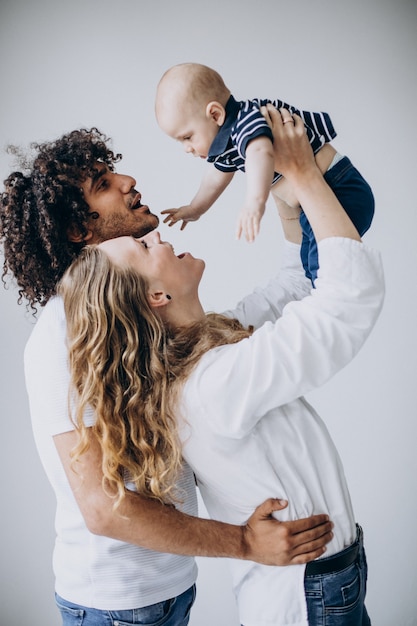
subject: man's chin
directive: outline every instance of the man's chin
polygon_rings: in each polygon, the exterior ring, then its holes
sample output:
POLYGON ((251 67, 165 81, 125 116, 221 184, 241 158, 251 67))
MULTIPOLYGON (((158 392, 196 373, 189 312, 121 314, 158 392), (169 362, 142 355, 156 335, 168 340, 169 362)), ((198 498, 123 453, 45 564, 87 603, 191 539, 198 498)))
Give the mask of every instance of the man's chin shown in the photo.
POLYGON ((137 237, 142 237, 157 228, 159 224, 159 217, 153 214, 150 214, 145 222, 145 223, 138 225, 138 231, 136 234, 137 237))

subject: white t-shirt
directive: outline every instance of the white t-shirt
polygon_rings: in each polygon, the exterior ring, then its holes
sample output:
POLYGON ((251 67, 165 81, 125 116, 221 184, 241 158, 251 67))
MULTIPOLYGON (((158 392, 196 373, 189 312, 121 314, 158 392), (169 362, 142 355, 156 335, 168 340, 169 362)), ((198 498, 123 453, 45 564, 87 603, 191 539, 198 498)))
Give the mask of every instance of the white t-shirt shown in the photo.
MULTIPOLYGON (((56 297, 50 300, 43 310, 27 344, 25 352, 25 373, 34 435, 40 458, 57 498, 56 521, 56 538, 53 559, 57 593, 67 601, 102 610, 122 610, 142 607, 177 596, 194 584, 198 572, 194 558, 154 552, 148 549, 90 533, 86 526, 69 484, 52 437, 74 429, 68 415, 67 406, 69 379, 67 360, 65 313, 62 300, 56 297)), ((194 477, 189 467, 185 466, 180 485, 186 495, 182 510, 191 515, 197 515, 197 503, 194 477)), ((93 422, 94 418, 91 414, 84 417, 88 426, 93 422)))
MULTIPOLYGON (((288 499, 290 505, 276 516, 282 520, 292 520, 318 513, 328 513, 334 524, 334 536, 325 555, 330 556, 350 545, 355 540, 355 521, 342 466, 337 451, 323 422, 302 396, 323 384, 354 357, 374 326, 382 305, 384 292, 383 274, 379 254, 357 241, 332 237, 319 243, 320 269, 315 289, 311 291, 300 264, 298 246, 288 245, 285 270, 263 290, 245 299, 236 310, 227 314, 237 317, 245 325, 253 324, 257 329, 252 336, 237 343, 212 349, 203 356, 184 387, 181 432, 186 460, 195 472, 203 499, 212 518, 235 524, 243 524, 258 505, 270 496, 288 499)), ((234 588, 237 596, 241 623, 247 626, 308 626, 304 590, 304 566, 270 567, 247 561, 231 560, 234 588)))

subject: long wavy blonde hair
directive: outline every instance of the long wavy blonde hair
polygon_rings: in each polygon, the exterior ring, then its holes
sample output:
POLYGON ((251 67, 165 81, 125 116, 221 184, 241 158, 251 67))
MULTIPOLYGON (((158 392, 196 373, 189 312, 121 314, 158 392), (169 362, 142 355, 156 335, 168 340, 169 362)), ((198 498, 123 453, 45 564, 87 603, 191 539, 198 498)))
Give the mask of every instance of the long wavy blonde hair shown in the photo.
POLYGON ((58 290, 64 301, 71 379, 71 400, 73 420, 80 437, 73 454, 73 464, 88 448, 88 432, 83 419, 86 408, 92 407, 95 414, 94 432, 101 447, 102 455, 103 487, 115 495, 115 507, 119 506, 125 494, 127 480, 133 483, 139 493, 166 503, 174 503, 178 498, 175 483, 182 464, 181 448, 177 432, 176 408, 179 390, 202 355, 212 347, 239 341, 249 336, 251 329, 244 329, 239 322, 217 314, 208 314, 203 321, 178 329, 168 328, 149 305, 145 280, 133 269, 118 267, 98 246, 86 246, 64 275, 58 290))

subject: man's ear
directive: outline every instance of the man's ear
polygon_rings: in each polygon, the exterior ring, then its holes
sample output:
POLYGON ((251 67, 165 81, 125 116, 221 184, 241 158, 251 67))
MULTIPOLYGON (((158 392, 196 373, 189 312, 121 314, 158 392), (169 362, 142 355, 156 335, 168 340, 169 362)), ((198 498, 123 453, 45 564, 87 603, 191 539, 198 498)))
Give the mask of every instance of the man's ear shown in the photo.
POLYGON ((214 121, 219 127, 223 125, 226 115, 225 108, 217 101, 212 101, 207 104, 206 109, 206 116, 214 121))
POLYGON ((152 293, 148 291, 148 300, 152 308, 158 308, 167 305, 171 298, 165 293, 161 291, 157 291, 152 293))
POLYGON ((77 226, 70 226, 67 230, 67 236, 69 241, 73 243, 78 243, 87 242, 91 240, 93 233, 91 230, 88 230, 86 234, 83 236, 77 226))

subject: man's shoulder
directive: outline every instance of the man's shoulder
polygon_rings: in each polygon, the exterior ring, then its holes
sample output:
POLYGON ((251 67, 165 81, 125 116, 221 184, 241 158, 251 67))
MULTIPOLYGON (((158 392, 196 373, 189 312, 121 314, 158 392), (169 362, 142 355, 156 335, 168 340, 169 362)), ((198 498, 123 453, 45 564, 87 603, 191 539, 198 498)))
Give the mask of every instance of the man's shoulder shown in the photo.
POLYGON ((47 350, 50 345, 58 345, 65 342, 66 330, 66 324, 64 306, 62 298, 54 295, 43 308, 27 342, 24 355, 28 355, 33 350, 37 351, 42 350, 47 350))

